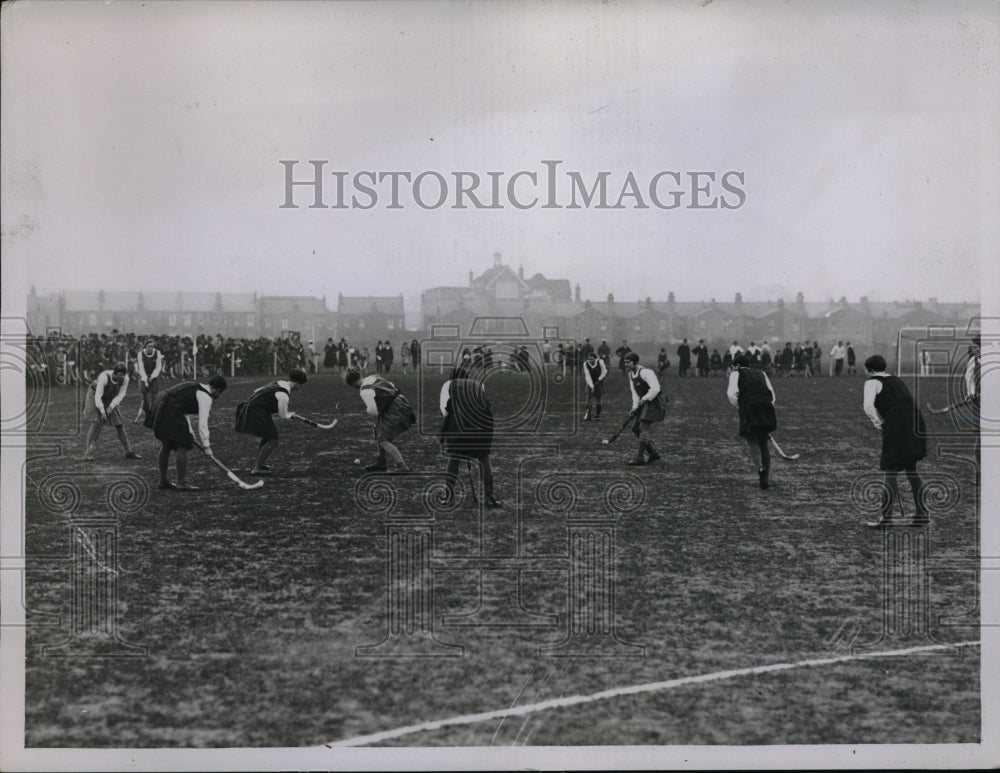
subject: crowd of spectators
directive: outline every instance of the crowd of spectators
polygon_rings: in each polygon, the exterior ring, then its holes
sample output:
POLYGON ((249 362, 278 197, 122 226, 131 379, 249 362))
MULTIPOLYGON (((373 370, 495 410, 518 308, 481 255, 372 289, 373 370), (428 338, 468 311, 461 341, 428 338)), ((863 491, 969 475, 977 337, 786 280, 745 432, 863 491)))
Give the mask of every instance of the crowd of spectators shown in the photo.
MULTIPOLYGON (((330 339, 318 348, 312 340, 304 344, 299 333, 289 332, 278 338, 239 338, 212 336, 141 335, 116 331, 76 337, 57 333, 27 339, 27 362, 31 377, 54 385, 87 383, 117 362, 125 362, 134 374, 136 355, 148 340, 164 355, 164 377, 173 379, 206 378, 219 374, 226 376, 261 376, 287 372, 295 367, 313 373, 323 370, 341 372, 350 366, 367 373, 372 366, 380 373, 387 373, 399 366, 405 374, 411 365, 418 368, 422 358, 418 341, 403 342, 396 353, 390 341, 378 341, 373 358, 368 348, 330 339)), ((706 376, 728 374, 735 353, 746 351, 752 367, 777 376, 821 374, 821 351, 818 343, 787 343, 772 353, 770 345, 750 343, 745 349, 734 340, 731 346, 710 351, 702 340, 692 347, 685 340, 677 350, 679 361, 678 375, 684 376, 690 366, 692 375, 706 376)), ((595 350, 588 339, 579 345, 571 342, 542 345, 542 366, 551 364, 571 372, 580 371, 587 354, 595 350)), ((528 349, 519 347, 501 364, 514 372, 527 372, 530 368, 528 349)), ((488 363, 494 358, 491 347, 478 347, 464 350, 461 365, 488 363)), ((672 367, 665 348, 661 348, 656 365, 661 376, 672 367)), ((604 340, 595 352, 611 368, 613 364, 609 345, 604 340)), ((631 349, 625 340, 614 353, 620 366, 631 349)), ((853 367, 853 351, 848 344, 849 366, 853 367)))
POLYGON ((191 336, 159 335, 140 335, 113 330, 109 333, 94 333, 78 337, 55 333, 26 339, 26 359, 30 376, 53 385, 87 383, 103 370, 111 368, 117 362, 125 362, 133 372, 136 356, 145 343, 151 340, 164 357, 164 375, 169 378, 208 378, 215 374, 245 376, 265 375, 306 367, 308 358, 299 334, 293 334, 274 339, 264 337, 253 339, 205 335, 191 336), (197 361, 197 374, 193 371, 197 361))

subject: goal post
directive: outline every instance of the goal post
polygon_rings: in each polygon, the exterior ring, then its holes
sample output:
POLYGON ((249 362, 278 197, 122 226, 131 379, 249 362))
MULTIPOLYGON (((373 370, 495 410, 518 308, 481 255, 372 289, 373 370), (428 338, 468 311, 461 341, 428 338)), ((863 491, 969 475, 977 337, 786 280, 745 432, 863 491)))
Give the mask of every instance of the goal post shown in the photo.
POLYGON ((926 325, 900 327, 897 337, 895 371, 899 376, 920 377, 945 377, 956 374, 956 367, 964 363, 971 337, 968 333, 954 325, 926 325))

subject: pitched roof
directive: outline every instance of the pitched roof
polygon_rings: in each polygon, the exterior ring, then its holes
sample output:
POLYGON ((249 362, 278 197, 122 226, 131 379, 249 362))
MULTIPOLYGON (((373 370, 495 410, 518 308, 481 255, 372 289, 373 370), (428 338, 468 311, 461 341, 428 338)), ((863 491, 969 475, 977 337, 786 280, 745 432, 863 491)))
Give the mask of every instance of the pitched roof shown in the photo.
POLYGON ((343 314, 364 315, 374 311, 380 313, 390 315, 404 315, 404 301, 402 295, 392 296, 376 296, 354 297, 339 295, 337 312, 343 314))
POLYGON ((322 315, 330 313, 323 299, 310 296, 261 296, 261 314, 300 313, 322 315))
POLYGON ((695 313, 690 315, 693 318, 711 315, 716 315, 726 318, 730 318, 732 315, 724 308, 718 305, 713 306, 711 305, 707 305, 695 313))
POLYGON ((527 280, 527 284, 534 290, 543 292, 550 296, 553 300, 570 300, 572 296, 572 291, 569 279, 548 279, 540 273, 537 273, 527 280))
POLYGON ((488 289, 502 276, 509 274, 510 278, 524 288, 528 287, 527 283, 523 280, 508 266, 504 264, 500 264, 492 267, 485 272, 479 277, 474 280, 473 285, 479 288, 488 289))
POLYGON ((469 287, 444 286, 440 286, 424 290, 421 295, 421 302, 426 303, 436 301, 459 300, 470 295, 471 291, 469 287))
POLYGON ((657 308, 651 304, 647 306, 643 303, 638 310, 626 315, 627 317, 632 318, 640 317, 645 314, 650 314, 659 317, 669 317, 668 313, 657 308))
POLYGON ((128 311, 137 309, 137 293, 104 292, 104 300, 102 305, 99 291, 66 291, 64 295, 65 307, 67 311, 93 311, 101 309, 108 311, 128 311))
POLYGON ((823 312, 817 316, 823 318, 829 318, 838 315, 845 315, 869 317, 869 314, 862 308, 849 305, 833 304, 823 312))
POLYGON ((223 312, 256 312, 256 297, 254 293, 158 292, 122 292, 112 291, 104 292, 103 307, 100 302, 100 291, 67 291, 63 294, 67 311, 90 311, 127 312, 139 310, 139 296, 142 295, 143 310, 151 312, 215 312, 220 303, 223 312))

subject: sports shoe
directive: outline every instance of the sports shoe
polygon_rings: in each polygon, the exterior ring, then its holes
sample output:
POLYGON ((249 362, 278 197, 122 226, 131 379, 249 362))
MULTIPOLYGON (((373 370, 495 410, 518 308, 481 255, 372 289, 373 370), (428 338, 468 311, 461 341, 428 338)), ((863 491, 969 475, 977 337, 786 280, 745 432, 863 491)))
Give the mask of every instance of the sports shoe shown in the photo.
POLYGON ((176 487, 172 482, 166 481, 158 484, 157 488, 161 490, 176 490, 176 487))
POLYGON ((886 518, 882 517, 877 521, 869 522, 868 521, 866 525, 871 528, 877 528, 890 527, 895 525, 899 522, 891 518, 886 518))
POLYGON ((626 463, 631 466, 641 466, 647 463, 642 457, 638 457, 631 460, 626 463))
POLYGON ((486 495, 485 500, 485 506, 488 508, 502 508, 502 503, 497 500, 493 495, 486 495))
POLYGON ((138 460, 143 459, 140 455, 134 452, 128 452, 124 454, 124 458, 138 460))
POLYGON ((263 468, 257 469, 255 468, 250 471, 251 475, 263 476, 272 475, 273 473, 270 468, 263 468))
POLYGON ((364 470, 370 472, 379 472, 387 470, 387 466, 384 462, 376 462, 371 464, 364 467, 364 470))
POLYGON ((768 470, 762 467, 759 471, 759 484, 761 489, 765 490, 769 488, 768 470))

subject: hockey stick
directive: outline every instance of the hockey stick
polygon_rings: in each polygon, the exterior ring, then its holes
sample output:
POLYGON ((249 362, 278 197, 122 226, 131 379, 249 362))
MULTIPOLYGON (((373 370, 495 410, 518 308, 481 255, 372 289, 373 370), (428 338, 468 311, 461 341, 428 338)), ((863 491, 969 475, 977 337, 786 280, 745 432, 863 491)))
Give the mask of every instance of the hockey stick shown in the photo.
MULTIPOLYGON (((253 484, 247 483, 241 479, 231 470, 213 455, 209 457, 213 463, 226 473, 227 477, 238 485, 241 489, 248 490, 258 489, 264 485, 264 481, 262 479, 253 484)), ((193 444, 203 452, 205 452, 205 448, 195 440, 193 444)))
POLYGON ((772 434, 769 438, 772 444, 779 455, 783 458, 787 460, 796 460, 800 458, 800 454, 796 453, 790 455, 785 453, 785 452, 774 438, 772 434))
POLYGON ((299 420, 306 424, 317 428, 326 430, 331 429, 338 423, 338 419, 333 419, 333 421, 328 424, 323 424, 297 414, 293 417, 299 420))
POLYGON ((939 409, 933 408, 929 402, 925 404, 926 409, 933 415, 939 415, 964 407, 974 402, 974 397, 970 395, 962 400, 939 409))
MULTIPOLYGON (((264 485, 264 481, 260 478, 256 483, 252 484, 247 483, 240 478, 213 455, 209 457, 213 463, 226 473, 227 477, 238 485, 242 490, 251 490, 260 488, 264 485)), ((203 451, 205 450, 200 445, 198 446, 203 451)))
POLYGON ((608 445, 614 442, 622 433, 630 423, 632 423, 635 418, 637 411, 630 412, 626 420, 616 432, 609 438, 602 439, 601 444, 608 445))

